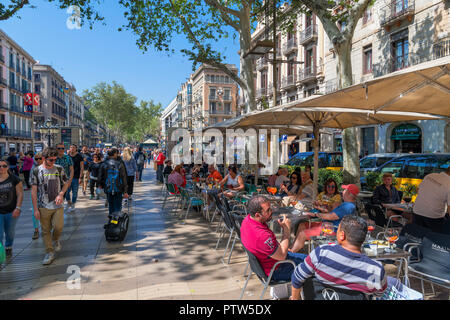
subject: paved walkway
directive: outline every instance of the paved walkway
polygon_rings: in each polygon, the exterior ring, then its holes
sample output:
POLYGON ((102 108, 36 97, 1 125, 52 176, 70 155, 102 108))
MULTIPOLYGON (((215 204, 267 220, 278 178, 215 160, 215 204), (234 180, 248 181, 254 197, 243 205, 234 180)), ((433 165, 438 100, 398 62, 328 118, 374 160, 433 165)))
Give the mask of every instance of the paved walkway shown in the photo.
MULTIPOLYGON (((107 211, 102 200, 90 200, 80 192, 76 213, 65 215, 65 224, 62 240, 62 250, 56 254, 56 260, 49 266, 43 266, 44 246, 42 239, 32 240, 33 226, 32 227, 30 192, 26 192, 24 203, 24 210, 17 224, 15 242, 13 248, 13 256, 0 270, 0 299, 238 299, 244 280, 243 275, 247 260, 244 252, 239 250, 233 253, 232 263, 228 266, 220 261, 225 243, 218 251, 214 250, 217 238, 213 228, 207 224, 199 213, 192 211, 185 224, 181 224, 179 220, 162 211, 161 185, 156 185, 153 169, 148 168, 144 170, 143 182, 135 183, 135 191, 128 233, 123 243, 109 243, 105 240, 103 226, 106 222, 107 211), (73 289, 68 288, 67 281, 75 277, 77 267, 81 275, 80 289, 76 289, 76 283, 69 282, 73 289)), ((246 298, 255 299, 262 288, 255 275, 248 287, 246 298)))
MULTIPOLYGON (((214 225, 210 226, 206 223, 201 214, 192 210, 185 224, 161 209, 163 200, 161 186, 155 184, 155 171, 148 167, 144 172, 143 182, 136 182, 135 191, 128 234, 123 243, 109 243, 105 241, 103 225, 107 222, 107 210, 104 206, 104 200, 90 200, 80 192, 76 213, 65 215, 65 224, 62 240, 62 250, 56 254, 56 260, 49 266, 43 266, 44 248, 42 238, 32 240, 33 227, 32 225, 30 191, 25 192, 24 209, 16 228, 16 237, 13 249, 13 257, 0 267, 0 299, 140 299, 233 300, 238 298, 245 279, 243 275, 247 260, 245 253, 237 245, 229 266, 221 262, 225 240, 219 250, 214 250, 217 239, 214 225), (69 280, 76 278, 77 270, 82 278, 78 286, 69 280)), ((244 299, 258 299, 263 286, 254 274, 245 292, 244 299)), ((436 288, 438 295, 432 299, 449 299, 447 291, 436 288)), ((395 276, 397 270, 391 265, 385 265, 388 275, 395 276)), ((411 278, 413 288, 420 291, 420 282, 411 278)), ((271 299, 268 290, 264 299, 271 299)))

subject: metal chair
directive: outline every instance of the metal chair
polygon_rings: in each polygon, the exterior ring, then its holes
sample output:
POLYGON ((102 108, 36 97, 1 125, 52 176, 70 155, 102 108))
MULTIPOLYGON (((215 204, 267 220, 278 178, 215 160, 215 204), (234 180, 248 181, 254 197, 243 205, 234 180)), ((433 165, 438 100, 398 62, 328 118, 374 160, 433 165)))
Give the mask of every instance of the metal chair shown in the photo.
POLYGON ((184 219, 184 224, 186 221, 186 219, 191 206, 200 206, 203 210, 203 207, 204 203, 202 199, 197 197, 197 196, 189 192, 184 188, 180 187, 180 190, 182 202, 182 208, 187 205, 186 213, 184 219))
POLYGON ((290 281, 276 281, 272 280, 273 274, 276 268, 281 264, 290 263, 295 268, 296 266, 294 262, 290 260, 285 260, 276 262, 272 268, 268 276, 265 273, 258 259, 249 251, 243 246, 248 257, 248 266, 250 266, 250 270, 243 288, 240 295, 239 300, 242 300, 245 290, 250 279, 253 273, 255 273, 261 282, 264 286, 260 296, 260 300, 263 299, 265 293, 268 287, 277 285, 282 284, 290 283, 290 281))
POLYGON ((357 291, 339 288, 321 283, 317 278, 313 277, 306 280, 303 285, 302 296, 302 300, 369 300, 370 295, 366 295, 365 293, 357 291))
MULTIPOLYGON (((166 183, 166 191, 164 200, 163 204, 162 209, 164 209, 166 202, 166 200, 170 197, 174 198, 173 199, 176 204, 176 200, 181 198, 181 196, 174 184, 170 183, 166 183)), ((175 207, 172 207, 172 211, 173 209, 175 207)))
POLYGON ((422 292, 425 296, 424 281, 430 283, 432 288, 433 293, 435 296, 434 285, 435 284, 450 290, 450 235, 441 234, 430 231, 424 236, 421 244, 413 244, 409 246, 408 251, 411 253, 413 249, 417 250, 418 261, 412 261, 408 257, 408 269, 410 276, 421 279, 422 292))

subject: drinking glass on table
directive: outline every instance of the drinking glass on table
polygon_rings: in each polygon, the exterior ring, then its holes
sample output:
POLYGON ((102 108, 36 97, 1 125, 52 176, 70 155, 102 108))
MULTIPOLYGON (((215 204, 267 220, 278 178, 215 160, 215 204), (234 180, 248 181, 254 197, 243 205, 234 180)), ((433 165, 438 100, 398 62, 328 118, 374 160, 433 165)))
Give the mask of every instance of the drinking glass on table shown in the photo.
POLYGON ((389 242, 389 249, 386 249, 387 252, 395 252, 395 250, 393 248, 393 244, 398 240, 399 236, 399 232, 397 229, 393 228, 387 228, 384 235, 385 239, 389 242))
POLYGON ((260 194, 262 190, 262 187, 260 186, 256 186, 256 190, 258 194, 260 194))
POLYGON ((329 222, 322 222, 322 225, 321 236, 330 236, 332 235, 334 230, 334 226, 333 223, 329 222))
POLYGON ((366 241, 368 242, 368 241, 372 240, 372 238, 371 234, 375 229, 375 223, 373 221, 369 220, 367 222, 367 228, 368 230, 367 237, 366 241))

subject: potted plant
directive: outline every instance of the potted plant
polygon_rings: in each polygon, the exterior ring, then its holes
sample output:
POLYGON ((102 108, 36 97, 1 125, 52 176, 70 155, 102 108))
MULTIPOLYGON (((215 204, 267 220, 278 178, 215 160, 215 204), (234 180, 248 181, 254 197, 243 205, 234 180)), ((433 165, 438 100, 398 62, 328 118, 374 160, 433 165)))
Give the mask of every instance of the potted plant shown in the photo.
POLYGON ((417 186, 413 184, 409 183, 403 183, 401 189, 400 189, 403 193, 403 199, 406 203, 410 203, 412 199, 417 193, 417 186))

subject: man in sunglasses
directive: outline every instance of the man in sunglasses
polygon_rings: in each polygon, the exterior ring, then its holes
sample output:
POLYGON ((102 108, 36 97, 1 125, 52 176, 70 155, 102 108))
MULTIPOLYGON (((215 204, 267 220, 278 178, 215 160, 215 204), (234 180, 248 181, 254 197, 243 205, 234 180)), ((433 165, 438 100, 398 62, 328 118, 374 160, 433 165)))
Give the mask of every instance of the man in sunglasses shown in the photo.
MULTIPOLYGON (((58 156, 55 164, 60 166, 64 168, 67 178, 68 176, 71 184, 74 176, 74 165, 72 159, 69 155, 65 154, 65 147, 63 143, 59 143, 56 147, 57 147, 58 156)), ((72 203, 69 198, 69 200, 67 200, 67 212, 70 212, 72 209, 72 203)))
POLYGON ((55 258, 53 253, 61 250, 61 244, 59 239, 62 233, 64 222, 64 214, 63 207, 64 195, 70 185, 70 181, 63 168, 55 163, 58 157, 58 152, 53 148, 46 148, 42 154, 43 160, 42 165, 35 167, 32 173, 32 201, 35 218, 40 221, 41 225, 42 235, 46 249, 46 255, 43 261, 43 265, 51 264, 55 258))

